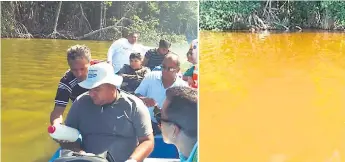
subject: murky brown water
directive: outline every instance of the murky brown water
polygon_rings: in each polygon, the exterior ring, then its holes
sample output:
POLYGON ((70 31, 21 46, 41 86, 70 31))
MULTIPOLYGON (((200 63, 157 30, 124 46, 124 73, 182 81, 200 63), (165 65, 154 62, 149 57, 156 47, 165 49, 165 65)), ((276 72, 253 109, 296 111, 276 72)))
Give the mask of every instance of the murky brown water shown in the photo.
POLYGON ((209 32, 203 31, 200 35, 200 145, 200 157, 201 161, 235 162, 345 162, 345 33, 296 33, 274 34, 226 33, 209 32))

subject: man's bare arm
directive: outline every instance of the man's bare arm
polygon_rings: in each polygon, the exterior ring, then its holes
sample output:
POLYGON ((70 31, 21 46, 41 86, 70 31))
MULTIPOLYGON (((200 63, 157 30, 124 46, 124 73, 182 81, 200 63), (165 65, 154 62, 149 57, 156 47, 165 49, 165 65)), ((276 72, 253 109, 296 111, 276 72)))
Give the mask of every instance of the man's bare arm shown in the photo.
POLYGON ((51 113, 50 118, 50 122, 52 125, 56 123, 63 123, 63 116, 62 118, 65 109, 66 107, 55 105, 55 106, 52 112, 51 113))
POLYGON ((153 150, 154 146, 154 138, 153 134, 148 135, 150 136, 144 137, 140 137, 139 140, 139 144, 130 157, 130 159, 134 159, 139 162, 141 162, 147 157, 148 157, 153 150))

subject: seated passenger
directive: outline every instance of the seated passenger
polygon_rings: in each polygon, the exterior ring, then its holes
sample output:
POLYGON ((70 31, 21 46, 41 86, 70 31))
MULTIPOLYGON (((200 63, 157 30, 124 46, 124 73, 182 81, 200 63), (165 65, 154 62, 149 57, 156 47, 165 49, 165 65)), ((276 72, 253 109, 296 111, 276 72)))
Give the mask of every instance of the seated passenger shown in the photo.
POLYGON ((146 67, 142 66, 142 56, 139 54, 141 53, 132 53, 130 56, 130 65, 125 64, 124 66, 117 74, 123 77, 123 82, 121 86, 121 89, 128 92, 133 94, 136 88, 138 87, 145 76, 146 74, 150 72, 150 69, 146 67))
POLYGON ((191 44, 189 51, 187 52, 187 56, 188 62, 192 63, 194 65, 186 71, 183 75, 183 80, 187 81, 190 86, 194 88, 197 88, 198 86, 198 67, 197 63, 198 59, 197 54, 198 56, 198 42, 197 40, 193 40, 193 41, 191 44))
MULTIPOLYGON (((154 138, 152 132, 152 127, 149 112, 144 103, 137 97, 124 92, 118 89, 122 82, 122 77, 115 74, 113 68, 110 64, 104 62, 93 65, 88 68, 88 72, 87 79, 78 84, 85 89, 90 89, 89 91, 79 96, 74 102, 64 123, 68 126, 79 130, 82 137, 82 142, 65 143, 59 141, 62 148, 81 154, 90 153, 103 157, 107 152, 116 161, 123 162, 130 159, 138 161, 143 161, 153 151, 154 143, 154 138)), ((65 157, 59 157, 60 160, 65 157)))
POLYGON ((180 70, 180 64, 178 56, 174 54, 168 54, 163 61, 163 71, 154 71, 149 73, 143 80, 139 86, 135 91, 135 93, 149 108, 153 127, 154 135, 161 133, 158 127, 157 122, 153 114, 154 106, 158 106, 160 109, 163 105, 163 102, 165 98, 165 92, 167 88, 177 86, 189 86, 186 82, 182 80, 182 78, 177 77, 177 74, 180 70))
POLYGON ((150 70, 152 70, 157 66, 161 64, 165 56, 170 52, 169 49, 171 46, 172 45, 168 42, 164 40, 160 40, 159 44, 159 48, 157 49, 151 49, 147 51, 144 58, 143 65, 150 68, 150 70))
POLYGON ((158 113, 155 115, 159 125, 161 129, 164 142, 170 144, 174 144, 178 149, 181 162, 197 162, 198 146, 198 108, 197 104, 198 96, 197 90, 189 87, 173 87, 166 90, 166 98, 160 113, 158 113))

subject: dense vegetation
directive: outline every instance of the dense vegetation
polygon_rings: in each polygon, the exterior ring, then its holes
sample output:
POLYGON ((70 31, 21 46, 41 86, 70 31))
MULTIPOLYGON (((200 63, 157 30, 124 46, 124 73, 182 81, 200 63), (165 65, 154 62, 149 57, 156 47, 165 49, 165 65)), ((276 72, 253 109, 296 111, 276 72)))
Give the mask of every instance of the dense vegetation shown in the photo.
POLYGON ((263 30, 267 29, 272 30, 290 30, 313 29, 336 30, 345 30, 345 1, 287 1, 289 0, 279 1, 268 0, 264 1, 200 1, 200 28, 206 30, 253 30, 263 30))
POLYGON ((1 1, 1 37, 43 38, 80 39, 111 40, 120 38, 123 33, 134 30, 141 32, 141 40, 147 42, 147 41, 154 42, 161 38, 165 38, 173 42, 178 42, 186 40, 186 37, 194 40, 197 36, 198 2, 195 1, 191 2, 156 2, 152 1, 148 2, 140 1, 135 2, 113 1, 99 1, 95 2, 91 1, 85 1, 81 2, 73 1, 19 1, 5 2, 1 1))

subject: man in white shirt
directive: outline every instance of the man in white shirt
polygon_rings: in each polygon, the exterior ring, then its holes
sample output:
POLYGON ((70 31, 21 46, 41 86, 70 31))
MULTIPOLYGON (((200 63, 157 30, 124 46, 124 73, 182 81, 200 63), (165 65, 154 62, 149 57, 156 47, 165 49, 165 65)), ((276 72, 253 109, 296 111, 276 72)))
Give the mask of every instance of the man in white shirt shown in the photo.
POLYGON ((167 54, 163 61, 162 66, 162 71, 155 71, 151 72, 147 75, 145 77, 139 86, 135 91, 136 96, 138 96, 146 105, 149 109, 153 127, 154 135, 161 133, 158 127, 157 121, 154 117, 153 111, 156 104, 160 109, 162 107, 166 94, 166 89, 177 86, 188 86, 187 82, 183 81, 182 78, 178 77, 177 74, 180 69, 180 62, 178 56, 175 54, 167 54))
POLYGON ((144 55, 148 49, 148 47, 146 47, 141 44, 137 43, 138 38, 139 34, 135 32, 131 32, 127 37, 128 38, 121 38, 115 41, 110 47, 108 51, 107 57, 107 61, 111 64, 112 64, 114 68, 114 72, 116 73, 122 68, 124 64, 129 64, 129 57, 131 53, 139 53, 142 55, 144 55))

